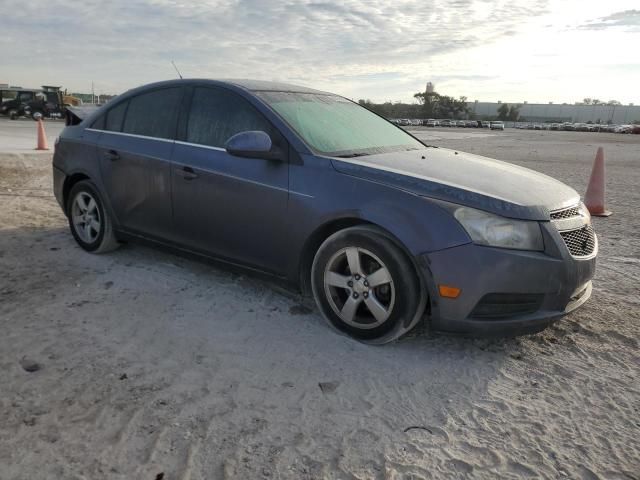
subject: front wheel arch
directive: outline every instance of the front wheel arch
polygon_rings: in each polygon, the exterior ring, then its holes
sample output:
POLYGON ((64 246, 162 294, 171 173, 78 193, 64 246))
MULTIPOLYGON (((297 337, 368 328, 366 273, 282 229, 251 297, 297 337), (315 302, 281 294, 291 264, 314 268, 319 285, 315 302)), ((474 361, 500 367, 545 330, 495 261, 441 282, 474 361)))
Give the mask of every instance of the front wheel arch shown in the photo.
MULTIPOLYGON (((388 243, 389 253, 395 246, 396 252, 396 258, 405 263, 406 272, 412 276, 417 283, 407 290, 421 296, 417 297, 411 295, 406 298, 418 298, 418 302, 414 308, 409 307, 414 314, 406 318, 401 322, 391 326, 391 330, 381 332, 371 337, 355 336, 360 341, 371 344, 384 344, 399 338, 414 328, 426 314, 430 313, 430 305, 431 289, 427 287, 425 279, 415 259, 404 245, 388 231, 372 223, 364 222, 351 227, 340 229, 327 237, 316 251, 309 277, 312 284, 311 290, 317 305, 323 315, 329 322, 333 323, 325 310, 320 304, 319 296, 317 261, 322 265, 327 253, 325 243, 330 242, 340 242, 344 240, 337 236, 343 232, 347 235, 358 235, 357 231, 370 235, 369 239, 375 240, 375 236, 382 237, 388 243), (317 255, 322 255, 321 260, 316 260, 317 255)), ((406 274, 396 278, 407 278, 406 274)), ((355 333, 344 332, 351 336, 355 333)), ((338 327, 339 331, 343 329, 338 327)))
POLYGON ((351 227, 358 226, 364 226, 373 228, 379 233, 384 235, 394 242, 403 252, 412 263, 416 273, 426 288, 427 284, 415 256, 411 254, 410 250, 391 232, 380 225, 359 217, 343 217, 326 222, 316 228, 306 241, 301 253, 298 265, 300 288, 301 293, 306 294, 311 294, 311 286, 309 280, 314 257, 319 247, 323 244, 325 240, 338 231, 351 227))

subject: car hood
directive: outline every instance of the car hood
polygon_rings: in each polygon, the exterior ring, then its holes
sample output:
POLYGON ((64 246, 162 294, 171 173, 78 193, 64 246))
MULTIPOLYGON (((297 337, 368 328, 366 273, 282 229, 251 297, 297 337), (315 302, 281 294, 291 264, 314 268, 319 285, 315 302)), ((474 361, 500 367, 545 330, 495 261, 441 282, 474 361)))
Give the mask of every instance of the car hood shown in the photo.
POLYGON ((332 158, 333 167, 341 173, 385 184, 427 197, 480 209, 511 218, 531 220, 550 220, 549 212, 577 204, 580 197, 576 191, 559 181, 538 172, 494 159, 442 148, 429 148, 423 150, 378 154, 346 159, 332 158))

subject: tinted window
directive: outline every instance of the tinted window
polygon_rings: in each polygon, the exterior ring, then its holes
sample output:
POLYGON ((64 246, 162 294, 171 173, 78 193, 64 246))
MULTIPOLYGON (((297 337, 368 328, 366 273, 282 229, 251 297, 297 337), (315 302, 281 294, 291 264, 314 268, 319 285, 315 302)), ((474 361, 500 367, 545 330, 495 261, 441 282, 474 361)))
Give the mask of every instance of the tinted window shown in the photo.
POLYGON ((124 116, 128 102, 125 101, 119 104, 112 108, 107 112, 107 116, 106 120, 105 129, 111 131, 121 131, 124 116))
POLYGON ((105 129, 105 120, 106 114, 102 115, 101 115, 91 124, 91 128, 98 129, 102 130, 105 129))
POLYGON ((178 113, 182 96, 182 87, 176 87, 152 91, 148 93, 144 93, 132 98, 129 105, 124 123, 123 132, 127 133, 160 138, 174 138, 178 113))
POLYGON ((248 101, 236 94, 225 89, 207 88, 202 87, 194 89, 186 136, 188 142, 223 148, 227 140, 232 136, 242 131, 261 130, 269 134, 276 145, 280 143, 280 136, 269 123, 248 101))

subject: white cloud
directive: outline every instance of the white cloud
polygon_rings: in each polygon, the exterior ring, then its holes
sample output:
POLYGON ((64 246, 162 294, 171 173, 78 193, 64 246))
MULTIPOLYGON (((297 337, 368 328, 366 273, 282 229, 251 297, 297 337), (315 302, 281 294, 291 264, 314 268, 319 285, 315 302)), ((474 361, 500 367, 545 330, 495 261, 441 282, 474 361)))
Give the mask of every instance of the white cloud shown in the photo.
POLYGON ((441 92, 481 99, 575 101, 575 82, 584 82, 585 96, 614 97, 637 102, 638 67, 631 49, 617 48, 617 42, 637 41, 637 33, 624 29, 586 30, 580 26, 598 22, 625 21, 623 13, 634 2, 622 0, 611 7, 604 2, 505 0, 393 1, 344 0, 340 2, 316 0, 124 0, 71 2, 59 0, 4 0, 3 12, 12 12, 3 24, 0 51, 2 81, 25 85, 60 84, 74 91, 88 91, 93 79, 99 92, 119 92, 136 85, 176 76, 169 61, 174 59, 186 77, 241 77, 287 81, 333 91, 355 98, 367 97, 377 101, 408 100, 430 80, 434 80, 441 92), (615 78, 615 87, 609 95, 600 92, 615 78), (609 67, 615 57, 615 77, 609 67), (616 45, 606 46, 614 38, 616 45))

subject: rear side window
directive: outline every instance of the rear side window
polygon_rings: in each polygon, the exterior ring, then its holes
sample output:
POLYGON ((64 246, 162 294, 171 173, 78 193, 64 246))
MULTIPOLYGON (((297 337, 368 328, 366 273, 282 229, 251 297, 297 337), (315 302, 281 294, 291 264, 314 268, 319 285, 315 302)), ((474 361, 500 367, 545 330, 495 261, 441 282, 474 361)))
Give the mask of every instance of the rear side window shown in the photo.
POLYGON ((242 131, 259 130, 264 131, 270 135, 274 144, 278 145, 280 141, 280 136, 267 120, 246 100, 233 92, 223 89, 204 87, 198 87, 194 91, 188 122, 186 138, 187 142, 205 145, 214 147, 223 148, 229 138, 242 131))
POLYGON ((119 104, 112 108, 107 112, 105 126, 105 130, 119 132, 122 130, 122 125, 124 117, 128 102, 126 101, 119 104))
POLYGON ((178 114, 182 97, 182 86, 157 90, 141 94, 131 99, 124 123, 123 132, 133 134, 151 137, 173 139, 175 135, 178 114))

